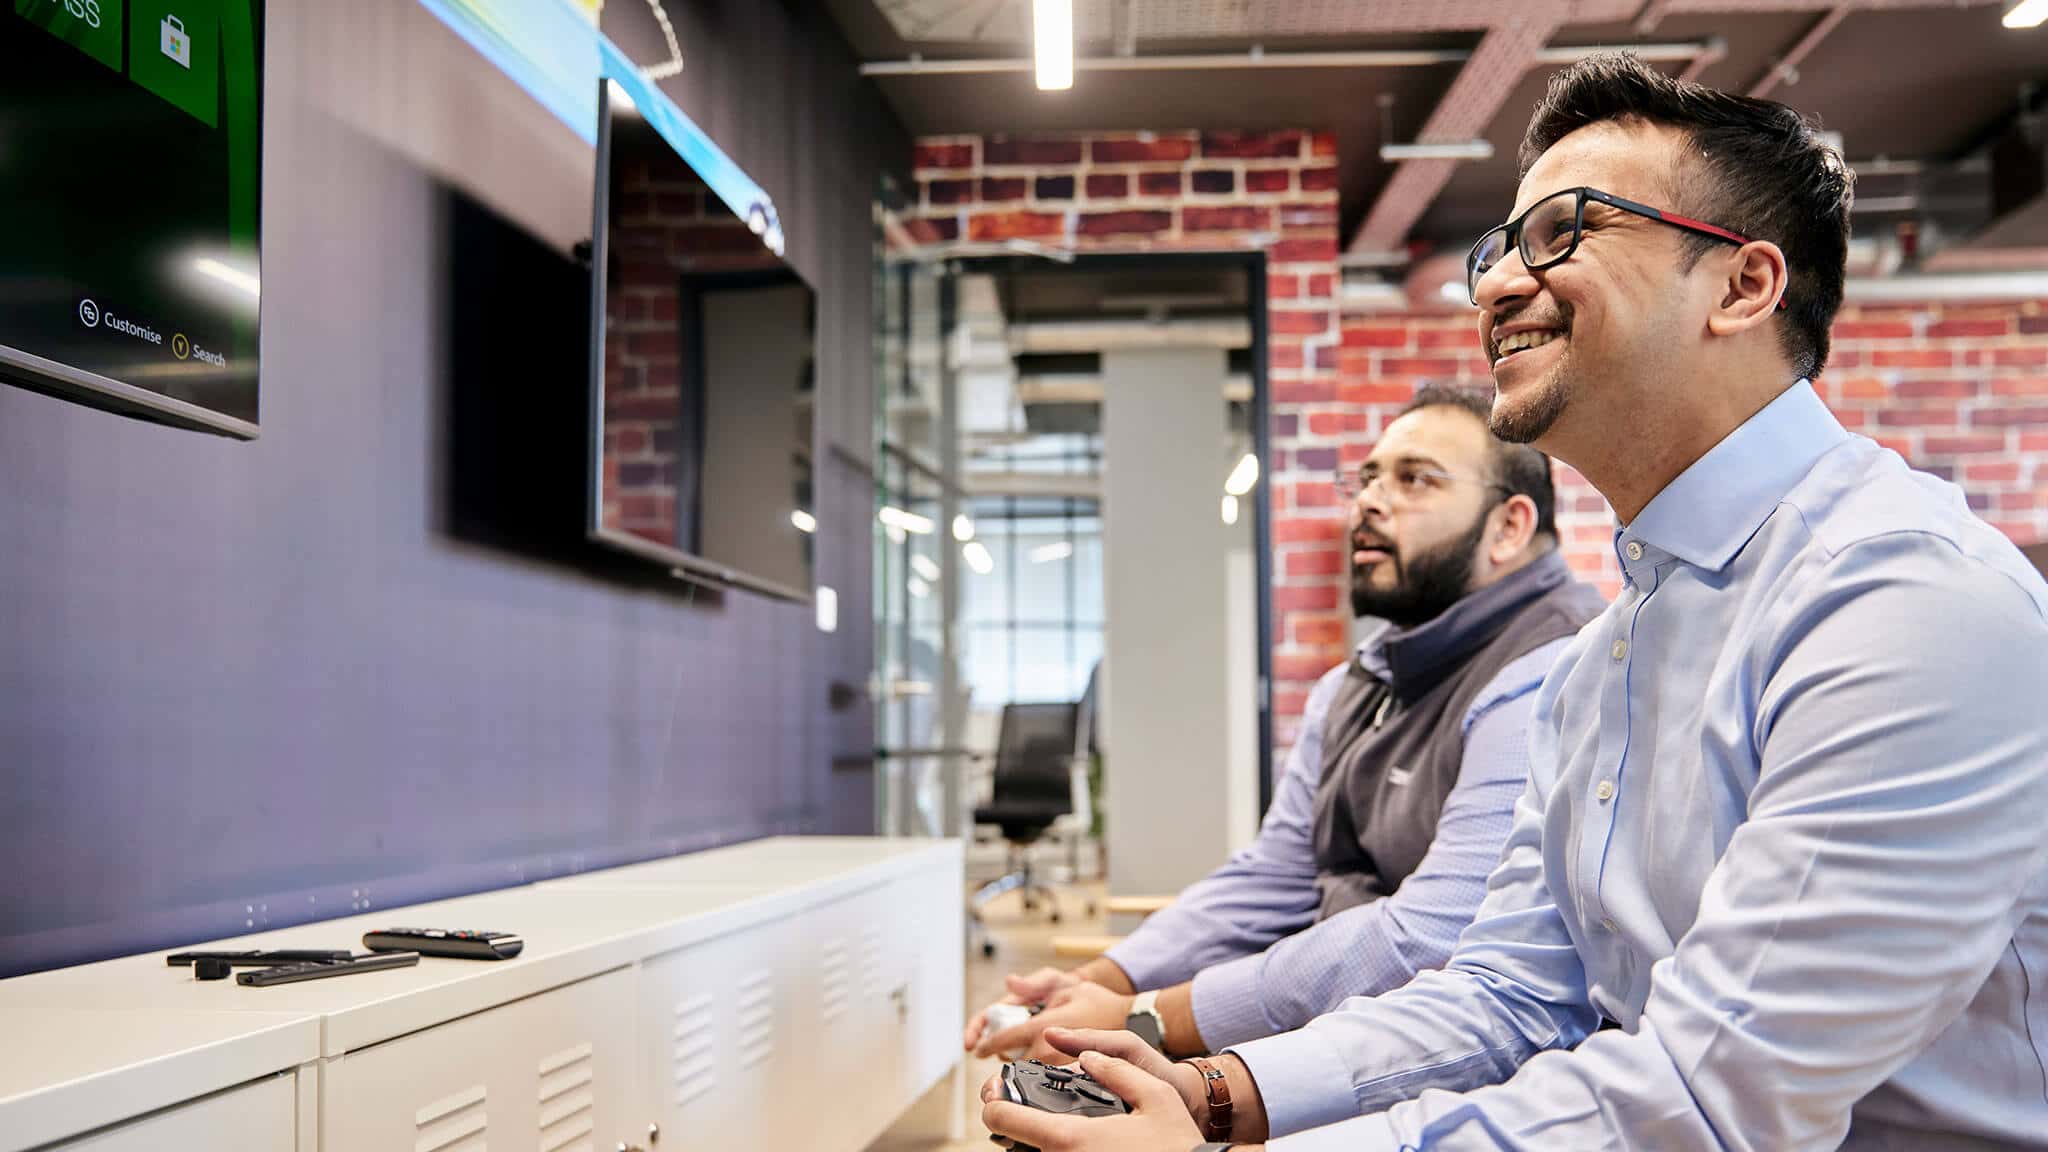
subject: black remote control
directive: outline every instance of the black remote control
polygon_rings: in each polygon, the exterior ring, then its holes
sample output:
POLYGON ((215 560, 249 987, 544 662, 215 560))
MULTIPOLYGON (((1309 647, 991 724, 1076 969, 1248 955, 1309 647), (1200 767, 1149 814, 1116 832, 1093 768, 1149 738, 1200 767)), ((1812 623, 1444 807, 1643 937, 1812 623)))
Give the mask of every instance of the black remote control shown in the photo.
POLYGON ((216 951, 203 950, 175 953, 166 957, 167 964, 173 966, 189 966, 203 960, 217 960, 236 967, 270 966, 299 962, 348 960, 352 954, 349 950, 303 949, 216 951))
POLYGON ((409 928, 390 928, 365 933, 362 940, 364 946, 374 952, 399 950, 414 951, 426 956, 487 960, 500 960, 518 955, 523 949, 523 939, 515 934, 503 932, 409 928))
MULTIPOLYGON (((1081 1116, 1107 1116, 1130 1112, 1129 1105, 1078 1067, 1048 1066, 1036 1059, 1005 1065, 1000 1073, 1004 1097, 1012 1102, 1045 1111, 1081 1116)), ((1012 1152, 1038 1152, 1037 1148, 1019 1142, 1013 1145, 1012 1152)))
POLYGON ((386 952, 361 955, 343 961, 295 963, 237 973, 236 983, 246 986, 262 987, 416 965, 420 958, 417 952, 386 952))

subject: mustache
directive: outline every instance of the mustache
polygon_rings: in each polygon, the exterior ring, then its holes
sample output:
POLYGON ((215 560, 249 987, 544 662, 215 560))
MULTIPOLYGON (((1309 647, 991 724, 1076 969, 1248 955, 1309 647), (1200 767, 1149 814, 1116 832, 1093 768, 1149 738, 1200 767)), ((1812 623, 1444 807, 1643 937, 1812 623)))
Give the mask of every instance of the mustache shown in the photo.
POLYGON ((1395 549, 1392 542, 1364 532, 1354 532, 1351 537, 1354 547, 1354 551, 1365 550, 1373 550, 1386 552, 1391 556, 1395 554, 1395 549))

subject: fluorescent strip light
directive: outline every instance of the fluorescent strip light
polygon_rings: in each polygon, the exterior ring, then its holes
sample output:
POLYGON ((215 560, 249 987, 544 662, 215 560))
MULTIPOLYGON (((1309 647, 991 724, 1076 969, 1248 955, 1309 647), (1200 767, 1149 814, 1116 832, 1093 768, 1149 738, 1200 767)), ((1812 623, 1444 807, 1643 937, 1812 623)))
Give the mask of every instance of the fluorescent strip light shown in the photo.
POLYGON ((1225 481, 1225 492, 1233 496, 1241 496, 1249 492, 1256 484, 1259 474, 1259 464, 1255 454, 1247 453, 1240 460, 1225 481))
POLYGON ((1490 142, 1481 139, 1467 141, 1443 143, 1393 143, 1380 145, 1379 156, 1383 161, 1392 162, 1407 160, 1433 160, 1484 161, 1492 158, 1494 150, 1490 142))
POLYGON ((200 257, 193 262, 195 270, 220 282, 240 290, 252 297, 260 297, 260 280, 256 276, 209 257, 200 257))
POLYGON ((878 510, 877 518, 886 525, 915 535, 928 535, 934 532, 934 524, 929 518, 907 512, 894 506, 884 505, 878 510))
POLYGON ((1070 542, 1060 541, 1033 548, 1028 554, 1030 562, 1036 564, 1065 559, 1073 555, 1073 546, 1070 542))
POLYGON ((930 558, 922 554, 915 554, 910 559, 910 565, 918 575, 929 581, 938 581, 941 577, 940 567, 930 558))
POLYGON ((963 556, 969 565, 976 573, 984 575, 991 573, 994 567, 992 555, 981 541, 969 541, 962 547, 963 556))
POLYGON ((1069 90, 1073 83, 1074 61, 1072 0, 1033 0, 1036 84, 1039 90, 1069 90))
POLYGON ((815 533, 817 525, 814 517, 806 511, 801 509, 791 510, 790 517, 791 523, 800 531, 808 534, 815 533))
POLYGON ((1239 510, 1239 502, 1237 496, 1226 493, 1221 499, 1221 517, 1224 525, 1234 525, 1238 522, 1239 510))
POLYGON ((959 542, 965 542, 974 538, 976 530, 973 521, 963 513, 955 516, 952 522, 951 528, 954 539, 959 542))
POLYGON ((2039 26, 2048 20, 2048 0, 2021 0, 2003 16, 2002 25, 2009 29, 2031 29, 2039 26))

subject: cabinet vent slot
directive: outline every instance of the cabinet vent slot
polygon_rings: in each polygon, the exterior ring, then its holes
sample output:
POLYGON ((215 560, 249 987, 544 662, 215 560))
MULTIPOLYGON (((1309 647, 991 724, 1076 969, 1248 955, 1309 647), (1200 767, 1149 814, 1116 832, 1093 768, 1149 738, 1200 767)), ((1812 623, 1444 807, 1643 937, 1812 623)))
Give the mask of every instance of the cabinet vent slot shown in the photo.
POLYGON ((594 1108, 592 1043, 586 1042, 542 1059, 539 1064, 538 1115, 540 1152, 593 1152, 594 1108))
POLYGON ((718 1069, 715 1002, 714 996, 704 994, 681 1000, 674 1009, 672 1069, 677 1105, 686 1104, 716 1087, 718 1069))
POLYGON ((415 1117, 415 1137, 414 1152, 484 1152, 486 1145, 486 1088, 479 1084, 431 1103, 417 1110, 415 1117))
POLYGON ((822 1016, 825 1022, 834 1021, 845 1012, 848 1006, 850 987, 848 968, 848 950, 844 939, 833 939, 823 948, 820 979, 822 1016))
POLYGON ((741 983, 736 1004, 737 1044, 742 1067, 752 1069, 767 1060, 774 1051, 775 1015, 774 992, 771 973, 761 972, 747 978, 741 983))
POLYGON ((883 941, 880 926, 871 925, 863 931, 861 947, 861 965, 865 980, 865 994, 872 1001, 879 1002, 885 992, 883 966, 883 941))

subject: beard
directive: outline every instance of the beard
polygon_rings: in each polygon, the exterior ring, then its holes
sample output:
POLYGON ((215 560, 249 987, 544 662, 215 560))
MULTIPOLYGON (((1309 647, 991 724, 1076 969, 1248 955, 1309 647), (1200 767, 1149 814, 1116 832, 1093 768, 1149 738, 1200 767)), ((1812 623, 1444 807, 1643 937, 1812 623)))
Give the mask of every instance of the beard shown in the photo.
POLYGON ((1354 615, 1382 617, 1398 628, 1411 628, 1435 618, 1468 593, 1477 548, 1486 530, 1487 517, 1481 514, 1464 534, 1435 548, 1406 555, 1389 550, 1389 559, 1381 563, 1393 565, 1394 583, 1388 590, 1372 586, 1370 569, 1354 565, 1352 573, 1351 598, 1354 615))
POLYGON ((1488 421, 1489 430, 1497 438, 1507 443, 1530 444, 1546 434, 1567 408, 1574 390, 1570 350, 1566 349, 1552 372, 1512 403, 1497 388, 1488 421))

